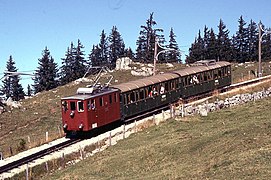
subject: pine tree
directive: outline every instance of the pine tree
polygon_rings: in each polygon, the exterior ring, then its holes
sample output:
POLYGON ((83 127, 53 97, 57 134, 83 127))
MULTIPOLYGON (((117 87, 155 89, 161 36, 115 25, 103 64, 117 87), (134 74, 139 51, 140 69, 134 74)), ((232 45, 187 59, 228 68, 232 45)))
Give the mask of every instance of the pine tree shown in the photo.
POLYGON ((100 59, 100 53, 101 55, 100 50, 97 44, 96 47, 94 44, 92 48, 92 49, 89 55, 89 59, 90 65, 91 67, 102 66, 100 59))
POLYGON ((248 26, 248 52, 249 56, 248 59, 249 61, 253 61, 257 60, 258 54, 258 36, 257 25, 251 18, 250 24, 248 26))
POLYGON ((113 27, 109 36, 109 43, 110 41, 109 50, 109 56, 110 68, 113 69, 116 67, 116 60, 119 58, 124 56, 124 53, 125 45, 122 38, 121 37, 120 33, 118 31, 116 26, 113 26, 113 27))
POLYGON ((199 60, 203 60, 205 58, 204 55, 204 41, 202 37, 201 36, 201 32, 199 29, 198 35, 195 39, 194 43, 191 46, 191 48, 189 48, 189 54, 186 58, 186 63, 193 63, 199 60))
MULTIPOLYGON (((270 61, 271 59, 271 34, 269 33, 265 34, 262 38, 262 60, 265 61, 270 61)), ((265 28, 265 31, 270 32, 271 32, 271 28, 267 28, 266 30, 265 28)), ((264 29, 264 25, 263 28, 264 29)))
POLYGON ((153 25, 154 26, 157 24, 155 20, 154 22, 153 15, 153 13, 151 13, 149 19, 147 19, 146 24, 146 26, 141 26, 141 29, 139 38, 136 43, 138 47, 137 46, 136 53, 137 51, 136 57, 138 61, 147 62, 153 62, 154 56, 154 52, 155 40, 156 36, 159 40, 159 44, 163 44, 165 40, 163 35, 158 35, 157 32, 163 32, 163 30, 161 29, 154 29, 153 25))
MULTIPOLYGON (((8 73, 4 73, 4 77, 7 77, 2 81, 3 85, 1 89, 1 91, 4 95, 5 93, 6 98, 8 98, 12 96, 12 80, 13 80, 12 76, 8 76, 8 73)), ((6 67, 6 71, 13 72, 17 72, 17 70, 15 66, 15 62, 13 61, 12 56, 10 56, 7 62, 6 67)))
POLYGON ((248 50, 248 31, 246 27, 245 28, 246 23, 241 15, 238 21, 239 25, 238 30, 236 34, 236 38, 235 43, 236 41, 236 48, 235 46, 237 53, 237 62, 242 63, 248 60, 248 55, 249 57, 248 50))
POLYGON ((207 43, 207 48, 206 48, 207 50, 206 57, 204 58, 209 59, 217 59, 217 41, 216 36, 212 28, 211 28, 209 32, 209 35, 207 43))
POLYGON ((62 58, 62 66, 60 68, 60 82, 63 86, 64 85, 72 81, 73 81, 73 77, 72 76, 73 72, 72 67, 72 59, 73 61, 72 53, 69 47, 68 46, 65 56, 65 58, 62 58))
POLYGON ((13 79, 12 85, 13 93, 12 98, 14 101, 18 101, 22 99, 24 99, 25 94, 22 86, 19 82, 20 79, 19 76, 14 76, 13 79))
POLYGON ((202 53, 203 58, 201 59, 208 59, 208 47, 210 36, 210 32, 207 26, 205 25, 203 33, 203 42, 202 46, 203 50, 202 53))
POLYGON ((86 72, 87 61, 86 61, 84 57, 84 53, 83 49, 84 47, 78 38, 77 47, 73 47, 72 52, 73 56, 73 60, 71 66, 72 64, 72 69, 74 77, 73 80, 79 79, 79 78, 83 77, 86 72))
POLYGON ((230 61, 232 57, 231 54, 231 39, 229 37, 229 31, 230 30, 226 29, 226 26, 222 20, 221 18, 218 27, 217 44, 217 59, 220 60, 226 60, 230 61))
POLYGON ((135 60, 134 53, 130 47, 124 50, 124 57, 128 57, 133 60, 134 58, 135 60))
MULTIPOLYGON (((24 98, 25 93, 24 92, 22 86, 19 82, 20 79, 18 75, 11 75, 11 76, 7 73, 5 71, 4 75, 6 78, 2 81, 3 83, 3 85, 1 89, 1 92, 6 95, 6 99, 7 98, 11 97, 13 100, 17 101, 24 98)), ((17 72, 17 68, 15 67, 15 63, 13 60, 12 56, 10 56, 7 62, 6 69, 6 71, 11 72, 17 72)))
POLYGON ((32 94, 32 90, 30 85, 28 83, 27 90, 27 96, 31 96, 32 94))
POLYGON ((102 32, 100 36, 101 38, 100 37, 100 42, 98 46, 99 50, 98 52, 97 50, 97 52, 99 56, 99 58, 101 62, 101 66, 104 66, 109 67, 109 52, 108 37, 107 39, 106 34, 103 29, 102 32))
POLYGON ((181 62, 181 54, 176 40, 176 36, 174 32, 173 33, 173 28, 171 28, 169 36, 169 46, 167 46, 171 49, 173 49, 176 51, 170 51, 166 53, 166 61, 169 62, 181 62))
POLYGON ((47 91, 56 87, 57 87, 58 83, 57 78, 58 78, 57 71, 57 65, 54 61, 54 60, 50 54, 50 52, 48 48, 46 46, 42 53, 42 58, 37 61, 39 61, 38 63, 39 65, 35 73, 34 86, 33 84, 34 90, 34 92, 37 93, 45 90, 47 91))

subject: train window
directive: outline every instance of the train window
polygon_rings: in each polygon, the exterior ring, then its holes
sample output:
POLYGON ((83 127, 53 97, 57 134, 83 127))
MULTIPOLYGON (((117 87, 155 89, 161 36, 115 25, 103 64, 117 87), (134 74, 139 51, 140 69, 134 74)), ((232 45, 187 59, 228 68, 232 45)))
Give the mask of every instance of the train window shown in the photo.
POLYGON ((200 73, 200 82, 204 81, 204 73, 200 73))
POLYGON ((68 109, 68 105, 67 101, 62 101, 62 107, 64 111, 67 111, 68 109))
POLYGON ((218 76, 219 78, 222 77, 222 73, 221 69, 218 69, 218 76))
POLYGON ((162 83, 160 89, 160 94, 164 94, 165 92, 165 85, 166 84, 162 83))
POLYGON ((168 82, 166 82, 165 85, 165 90, 166 92, 169 91, 168 82))
POLYGON ((103 106, 103 97, 101 97, 99 98, 100 104, 100 106, 103 106))
POLYGON ((88 109, 90 109, 94 110, 95 108, 95 99, 90 99, 92 100, 88 101, 88 109))
POLYGON ((112 104, 112 95, 109 95, 109 103, 112 104))
POLYGON ((139 101, 140 99, 139 92, 137 91, 135 92, 136 96, 136 101, 139 101))
POLYGON ((72 102, 71 100, 70 105, 72 111, 76 110, 76 104, 73 100, 72 102))
POLYGON ((217 79, 218 77, 218 70, 217 69, 213 71, 214 73, 214 79, 217 79))
POLYGON ((208 73, 206 72, 204 72, 204 81, 207 81, 208 79, 208 73))
POLYGON ((144 89, 140 89, 139 96, 140 99, 144 99, 145 98, 144 93, 144 89))
POLYGON ((212 71, 205 72, 207 73, 208 80, 211 80, 212 78, 212 71))
POLYGON ((125 94, 124 97, 124 103, 126 106, 127 102, 127 94, 125 94))
POLYGON ((84 106, 83 101, 79 101, 77 102, 78 104, 78 112, 84 112, 84 106))
POLYGON ((120 99, 121 104, 122 103, 122 99, 123 95, 120 95, 119 97, 120 99))
POLYGON ((130 97, 130 101, 128 102, 132 103, 135 102, 135 93, 133 92, 131 92, 130 97))

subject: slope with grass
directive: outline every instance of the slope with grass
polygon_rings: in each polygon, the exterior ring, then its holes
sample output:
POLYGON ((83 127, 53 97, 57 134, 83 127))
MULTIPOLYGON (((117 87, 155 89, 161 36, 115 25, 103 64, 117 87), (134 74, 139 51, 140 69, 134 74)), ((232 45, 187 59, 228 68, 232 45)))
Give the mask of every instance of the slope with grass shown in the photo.
POLYGON ((127 139, 121 141, 116 145, 100 153, 77 164, 56 172, 45 179, 179 179, 268 179, 271 174, 271 113, 270 109, 271 103, 271 97, 265 100, 253 102, 237 107, 221 110, 217 112, 209 113, 207 118, 198 116, 182 119, 182 121, 170 120, 157 126, 154 126, 131 136, 127 139))

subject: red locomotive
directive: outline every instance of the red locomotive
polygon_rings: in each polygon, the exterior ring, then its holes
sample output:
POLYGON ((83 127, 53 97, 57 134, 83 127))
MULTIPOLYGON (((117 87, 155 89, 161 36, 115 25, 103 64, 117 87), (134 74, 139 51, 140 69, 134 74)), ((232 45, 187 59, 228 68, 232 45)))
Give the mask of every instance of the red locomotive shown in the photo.
POLYGON ((157 75, 113 86, 100 86, 96 85, 86 88, 79 88, 76 94, 72 96, 62 98, 62 116, 63 128, 67 135, 74 133, 90 132, 95 129, 117 122, 125 121, 135 117, 137 117, 150 111, 162 109, 175 102, 181 98, 184 99, 201 94, 214 91, 216 89, 222 88, 231 84, 231 64, 224 61, 217 62, 213 61, 199 61, 196 66, 189 67, 183 70, 176 71, 157 75))

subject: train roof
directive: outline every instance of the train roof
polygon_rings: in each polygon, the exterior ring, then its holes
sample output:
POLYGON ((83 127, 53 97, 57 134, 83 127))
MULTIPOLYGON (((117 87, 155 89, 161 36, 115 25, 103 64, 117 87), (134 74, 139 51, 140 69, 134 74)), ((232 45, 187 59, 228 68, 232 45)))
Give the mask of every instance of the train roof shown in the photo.
POLYGON ((214 69, 225 66, 230 65, 230 63, 225 61, 221 61, 217 62, 213 61, 208 61, 202 60, 204 61, 200 61, 194 64, 194 66, 181 70, 168 73, 161 74, 153 76, 148 77, 141 79, 120 84, 111 86, 118 89, 119 89, 123 92, 131 91, 132 90, 151 85, 161 82, 167 81, 168 80, 177 78, 181 76, 190 75, 188 74, 193 74, 214 69))
POLYGON ((184 76, 192 74, 196 74, 197 73, 206 71, 222 67, 230 65, 230 63, 225 61, 223 61, 213 62, 209 64, 207 62, 209 61, 199 61, 199 62, 188 68, 176 71, 173 72, 176 73, 180 75, 180 76, 184 76))
POLYGON ((153 76, 152 76, 137 80, 124 83, 116 85, 111 86, 118 89, 119 89, 123 92, 126 92, 131 90, 136 89, 147 86, 152 85, 157 83, 166 81, 172 79, 180 77, 176 74, 172 73, 163 73, 165 74, 161 74, 153 76))
MULTIPOLYGON (((90 93, 86 91, 84 92, 86 93, 81 92, 74 95, 69 96, 61 98, 61 100, 84 100, 97 97, 98 96, 105 95, 111 92, 116 92, 120 90, 113 88, 110 87, 102 90, 101 90, 91 93, 90 93)), ((85 89, 89 89, 87 88, 82 88, 85 89)))

